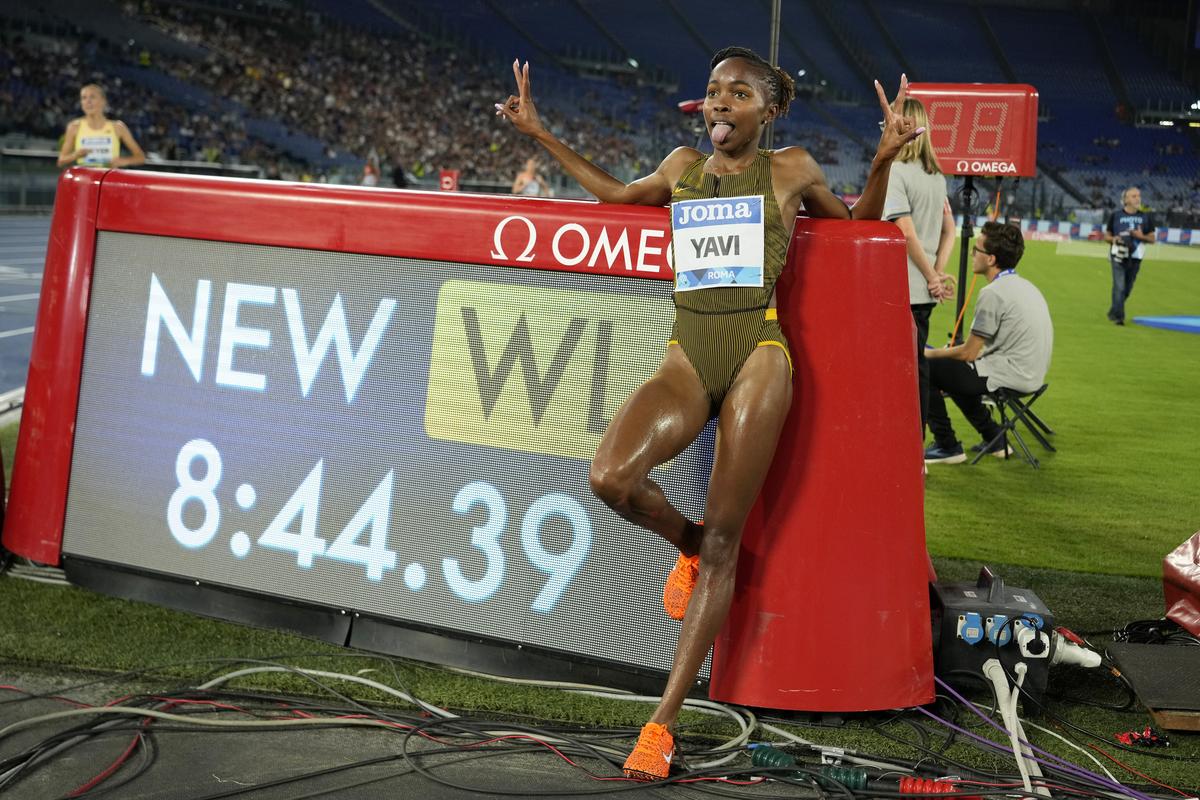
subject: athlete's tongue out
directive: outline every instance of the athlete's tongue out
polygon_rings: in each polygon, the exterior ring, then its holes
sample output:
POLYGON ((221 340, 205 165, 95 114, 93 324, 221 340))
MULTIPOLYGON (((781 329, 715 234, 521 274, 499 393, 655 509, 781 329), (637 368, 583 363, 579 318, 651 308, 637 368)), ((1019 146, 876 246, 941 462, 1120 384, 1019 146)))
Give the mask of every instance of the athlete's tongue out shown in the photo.
POLYGON ((712 141, 716 144, 723 143, 733 130, 733 126, 726 122, 719 121, 713 124, 710 136, 712 141))

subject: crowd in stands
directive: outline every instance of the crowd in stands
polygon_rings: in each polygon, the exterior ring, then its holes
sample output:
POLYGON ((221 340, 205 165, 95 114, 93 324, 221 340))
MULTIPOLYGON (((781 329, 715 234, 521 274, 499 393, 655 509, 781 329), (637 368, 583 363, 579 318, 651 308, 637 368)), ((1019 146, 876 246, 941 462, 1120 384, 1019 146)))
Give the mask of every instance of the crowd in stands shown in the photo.
POLYGON ((166 160, 257 164, 289 163, 273 146, 250 137, 237 115, 190 111, 137 84, 109 76, 96 67, 97 49, 92 40, 43 39, 29 40, 17 36, 0 47, 0 102, 6 109, 6 127, 13 132, 59 141, 69 120, 80 116, 79 87, 93 81, 105 87, 111 108, 108 116, 125 121, 148 153, 166 160))
MULTIPOLYGON (((532 147, 493 115, 493 104, 513 91, 511 73, 502 66, 476 63, 455 51, 434 47, 413 34, 387 37, 342 27, 314 15, 292 19, 289 27, 260 25, 252 20, 179 6, 144 2, 128 5, 129 12, 180 40, 204 43, 208 54, 202 61, 163 57, 156 59, 156 67, 232 100, 256 116, 277 119, 328 144, 330 156, 346 151, 366 160, 371 150, 403 164, 418 178, 442 168, 457 168, 466 181, 509 181, 532 147)), ((646 138, 629 117, 607 118, 583 96, 572 97, 570 122, 555 127, 555 117, 566 111, 548 103, 543 113, 557 133, 582 154, 619 174, 634 171, 643 162, 637 146, 646 138)))
POLYGON ((1128 155, 1123 148, 1136 146, 1136 134, 1131 134, 1132 143, 1117 137, 1102 136, 1093 138, 1090 149, 1070 150, 1052 139, 1043 139, 1038 142, 1038 162, 1062 175, 1084 199, 1084 204, 1096 208, 1110 208, 1116 203, 1124 189, 1132 184, 1142 188, 1143 201, 1162 215, 1159 219, 1171 227, 1200 227, 1200 181, 1187 166, 1195 162, 1198 146, 1194 135, 1182 141, 1141 144, 1136 170, 1130 168, 1128 155))
MULTIPOLYGON (((135 23, 149 25, 205 55, 191 57, 163 52, 102 53, 85 31, 74 37, 10 37, 0 49, 0 96, 7 129, 57 140, 69 119, 78 116, 78 87, 94 80, 107 88, 112 117, 124 120, 152 158, 258 164, 268 176, 295 179, 361 178, 364 163, 387 177, 398 167, 416 180, 434 181, 440 169, 458 169, 463 184, 504 186, 538 148, 494 115, 492 105, 514 91, 510 67, 426 39, 414 32, 385 35, 348 27, 318 13, 271 12, 272 6, 223 7, 142 0, 126 0, 121 10, 135 23), (186 107, 133 81, 105 74, 106 58, 161 72, 222 99, 217 108, 186 107), (256 138, 247 131, 246 119, 272 120, 324 144, 323 163, 304 163, 282 149, 285 145, 256 138), (326 173, 345 169, 341 178, 326 173)), ((586 81, 535 62, 534 89, 548 127, 580 153, 625 180, 647 173, 674 147, 705 139, 700 118, 681 115, 661 89, 632 86, 591 88, 586 81)), ((1068 177, 1095 207, 1110 207, 1130 178, 1150 185, 1145 199, 1188 220, 1200 206, 1200 181, 1180 179, 1172 164, 1193 159, 1194 141, 1156 144, 1157 161, 1134 176, 1114 171, 1122 140, 1103 134, 1087 150, 1067 150, 1049 139, 1039 143, 1039 159, 1068 177)), ((828 171, 831 187, 853 195, 867 166, 856 145, 834 130, 790 118, 777 125, 776 145, 802 143, 828 171)), ((563 175, 549 174, 550 181, 563 185, 563 175)))

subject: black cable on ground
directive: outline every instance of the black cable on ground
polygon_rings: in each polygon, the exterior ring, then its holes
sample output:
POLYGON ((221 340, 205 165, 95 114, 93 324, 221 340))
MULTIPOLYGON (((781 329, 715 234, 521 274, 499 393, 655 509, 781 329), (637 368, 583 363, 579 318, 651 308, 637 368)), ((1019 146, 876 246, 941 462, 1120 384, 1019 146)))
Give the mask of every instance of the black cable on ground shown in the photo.
POLYGON ((1200 761, 1200 756, 1179 756, 1142 748, 1134 748, 1115 741, 1077 725, 1051 711, 1048 705, 1020 685, 1008 665, 1004 661, 1002 649, 999 644, 1004 627, 1014 623, 1018 618, 1014 617, 1005 622, 995 639, 994 646, 995 657, 1012 686, 1016 687, 1020 694, 1037 708, 1041 712, 1060 724, 1114 748, 1158 759, 1174 761, 1200 761))
MULTIPOLYGON (((682 772, 665 783, 642 784, 626 781, 616 769, 621 758, 597 748, 603 741, 636 734, 633 729, 616 728, 599 731, 584 731, 572 726, 537 727, 477 719, 417 719, 365 704, 338 692, 315 676, 300 675, 347 705, 321 703, 312 699, 216 688, 204 690, 186 689, 140 695, 124 701, 130 705, 169 705, 187 699, 198 703, 170 706, 176 715, 227 713, 240 713, 255 717, 276 718, 283 713, 362 714, 410 728, 404 732, 391 727, 384 730, 402 734, 401 754, 384 757, 387 761, 403 758, 411 768, 391 778, 416 772, 426 779, 462 790, 526 796, 535 794, 578 795, 608 794, 711 777, 769 774, 768 770, 759 767, 737 768, 727 765, 709 770, 682 772), (463 786, 435 775, 433 766, 423 763, 427 757, 440 756, 440 764, 520 753, 546 752, 545 739, 563 740, 552 745, 560 754, 597 760, 614 768, 618 776, 593 775, 582 766, 578 767, 594 777, 620 784, 597 789, 535 793, 527 790, 508 792, 486 787, 463 786), (490 743, 476 753, 464 749, 481 744, 497 727, 506 727, 535 741, 517 746, 490 743), (431 732, 468 740, 466 744, 453 744, 416 751, 410 747, 412 736, 431 732), (203 702, 237 702, 238 708, 215 708, 203 702)), ((868 729, 921 751, 940 765, 958 766, 965 776, 1016 781, 1016 777, 978 770, 944 755, 955 739, 948 735, 944 741, 934 741, 930 729, 903 718, 898 721, 915 731, 921 745, 896 737, 881 728, 897 719, 893 717, 868 729)), ((6 763, 15 765, 24 759, 33 759, 56 743, 74 738, 83 740, 140 727, 136 722, 130 728, 107 719, 77 726, 48 738, 6 763)), ((124 767, 84 796, 100 794, 128 784, 149 769, 154 760, 147 737, 142 760, 134 771, 124 767)), ((1054 771, 1049 777, 1064 793, 1096 795, 1097 786, 1054 771)), ((708 783, 691 785, 696 790, 723 796, 748 797, 753 795, 727 787, 708 783)), ((177 730, 221 731, 210 728, 155 720, 154 732, 163 734, 177 730)), ((823 795, 828 792, 802 780, 796 785, 809 795, 823 795)), ((318 777, 358 766, 343 765, 309 774, 318 777)), ((839 796, 857 797, 854 791, 825 782, 839 796)), ((221 659, 222 663, 276 663, 261 659, 221 659)), ((989 792, 972 788, 962 795, 1011 794, 1012 790, 989 792)), ((895 763, 900 771, 918 764, 871 757, 884 763, 895 763)), ((265 721, 262 730, 311 730, 303 727, 275 727, 265 721)), ((234 796, 242 790, 258 790, 266 785, 233 789, 216 796, 234 796)), ((891 796, 879 786, 872 786, 869 796, 891 796)), ((712 748, 690 753, 710 755, 731 751, 712 748)), ((279 780, 286 783, 305 780, 305 775, 279 780)), ((949 716, 957 714, 957 705, 950 707, 949 716)), ((372 783, 386 779, 377 776, 365 782, 372 783)), ((367 766, 381 761, 374 759, 361 764, 367 766)), ((904 793, 905 798, 922 796, 904 793)), ((9 778, 21 778, 20 771, 9 778)), ((681 756, 689 753, 683 745, 681 756)))
POLYGON ((137 767, 123 776, 119 770, 115 775, 122 775, 119 779, 114 780, 110 779, 91 789, 73 796, 78 797, 99 797, 125 787, 146 773, 155 763, 157 756, 157 750, 152 736, 148 731, 141 735, 140 746, 142 757, 137 767))
POLYGON ((1110 631, 1114 642, 1194 646, 1200 645, 1200 638, 1193 635, 1177 623, 1166 618, 1147 620, 1140 620, 1127 623, 1123 628, 1110 631))

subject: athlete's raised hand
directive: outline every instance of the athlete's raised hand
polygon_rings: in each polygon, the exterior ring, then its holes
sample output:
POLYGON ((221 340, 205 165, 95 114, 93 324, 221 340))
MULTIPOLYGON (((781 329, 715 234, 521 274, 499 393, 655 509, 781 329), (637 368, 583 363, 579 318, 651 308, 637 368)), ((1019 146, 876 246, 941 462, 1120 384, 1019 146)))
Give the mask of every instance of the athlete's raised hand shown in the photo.
POLYGON ((908 82, 906 75, 902 74, 899 88, 895 99, 889 103, 883 88, 877 79, 874 84, 883 114, 882 132, 877 149, 877 157, 890 161, 894 159, 903 145, 925 132, 925 127, 918 128, 914 119, 903 115, 904 102, 907 96, 908 82))
POLYGON ((495 104, 496 114, 507 118, 521 133, 532 136, 544 129, 532 100, 530 84, 530 71, 528 61, 522 67, 516 58, 513 63, 513 68, 518 94, 509 96, 504 102, 495 104))

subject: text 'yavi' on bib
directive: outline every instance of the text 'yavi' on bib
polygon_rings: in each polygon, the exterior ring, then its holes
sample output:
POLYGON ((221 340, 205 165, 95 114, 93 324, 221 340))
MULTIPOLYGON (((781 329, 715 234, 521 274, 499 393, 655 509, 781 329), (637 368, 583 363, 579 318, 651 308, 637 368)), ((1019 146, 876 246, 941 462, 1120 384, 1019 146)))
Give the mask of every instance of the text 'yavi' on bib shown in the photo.
POLYGON ((675 290, 679 292, 718 287, 762 287, 764 268, 763 196, 687 200, 670 204, 674 252, 675 290))

